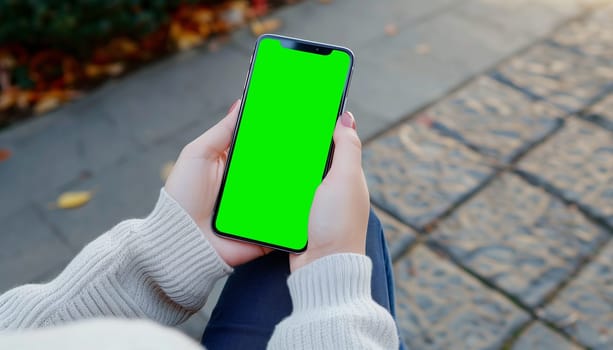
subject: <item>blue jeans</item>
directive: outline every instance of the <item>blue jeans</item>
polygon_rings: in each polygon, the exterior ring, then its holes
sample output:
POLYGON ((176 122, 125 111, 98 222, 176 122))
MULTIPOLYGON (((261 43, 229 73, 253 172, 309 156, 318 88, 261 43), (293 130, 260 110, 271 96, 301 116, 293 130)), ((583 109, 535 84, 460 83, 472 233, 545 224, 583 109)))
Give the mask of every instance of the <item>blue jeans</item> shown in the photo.
MULTIPOLYGON (((269 254, 236 268, 226 283, 202 337, 202 343, 208 350, 257 349, 265 349, 276 325, 292 312, 292 305, 286 281, 290 273, 287 253, 274 251, 269 254)), ((392 264, 380 221, 371 209, 368 224, 366 244, 366 254, 372 259, 373 267, 371 286, 373 299, 392 314, 395 319, 395 304, 392 264)))

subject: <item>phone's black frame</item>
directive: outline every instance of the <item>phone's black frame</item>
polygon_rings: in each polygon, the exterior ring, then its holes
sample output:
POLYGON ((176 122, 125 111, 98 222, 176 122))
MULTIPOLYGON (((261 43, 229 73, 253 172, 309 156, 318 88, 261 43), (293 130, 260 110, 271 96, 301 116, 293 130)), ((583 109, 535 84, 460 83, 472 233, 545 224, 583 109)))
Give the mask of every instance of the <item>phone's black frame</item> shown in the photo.
MULTIPOLYGON (((300 39, 296 38, 273 34, 262 34, 257 40, 251 58, 248 74, 244 85, 243 90, 240 108, 225 167, 219 191, 216 200, 211 224, 213 232, 223 237, 245 242, 253 243, 259 245, 291 253, 300 253, 306 251, 308 244, 308 238, 304 247, 299 249, 293 249, 251 239, 221 231, 217 228, 216 224, 219 207, 225 186, 227 175, 231 162, 235 144, 242 117, 248 90, 254 65, 257 58, 256 54, 262 39, 271 38, 279 40, 283 46, 287 48, 310 52, 316 54, 328 55, 334 50, 338 50, 347 53, 350 58, 350 65, 344 87, 344 90, 340 101, 336 119, 341 115, 345 108, 347 95, 354 67, 355 57, 352 51, 345 47, 300 39)), ((322 180, 326 175, 331 165, 334 146, 333 140, 331 139, 325 168, 322 176, 322 180)))

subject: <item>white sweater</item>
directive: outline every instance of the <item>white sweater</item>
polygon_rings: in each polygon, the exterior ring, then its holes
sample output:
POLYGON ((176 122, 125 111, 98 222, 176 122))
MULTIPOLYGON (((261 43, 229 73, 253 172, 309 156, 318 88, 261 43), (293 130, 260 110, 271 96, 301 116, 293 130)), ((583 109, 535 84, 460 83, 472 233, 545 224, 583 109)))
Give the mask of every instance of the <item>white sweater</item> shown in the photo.
MULTIPOLYGON (((33 284, 17 287, 0 296, 0 349, 42 349, 47 350, 92 349, 201 349, 200 345, 175 330, 160 325, 172 326, 182 323, 203 306, 212 287, 218 279, 232 272, 232 268, 221 259, 186 212, 162 189, 158 202, 149 217, 123 221, 84 248, 57 278, 45 284, 33 284)), ((292 273, 287 281, 293 304, 293 313, 277 325, 267 349, 398 349, 396 326, 390 314, 372 300, 370 289, 372 265, 368 257, 355 254, 338 254, 322 258, 292 273)))

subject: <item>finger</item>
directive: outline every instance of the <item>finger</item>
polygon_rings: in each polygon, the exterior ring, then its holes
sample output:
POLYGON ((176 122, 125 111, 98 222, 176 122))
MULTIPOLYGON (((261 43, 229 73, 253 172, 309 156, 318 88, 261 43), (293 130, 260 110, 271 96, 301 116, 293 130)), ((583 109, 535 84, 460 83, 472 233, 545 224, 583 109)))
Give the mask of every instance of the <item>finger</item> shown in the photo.
POLYGON ((241 100, 239 98, 232 106, 228 114, 220 121, 186 146, 184 151, 191 157, 202 157, 211 160, 217 160, 227 149, 231 142, 238 115, 241 100))
POLYGON ((333 139, 335 144, 332 163, 328 175, 332 178, 339 176, 343 177, 349 174, 354 174, 361 170, 361 142, 355 129, 356 125, 353 115, 349 112, 344 112, 337 124, 334 133, 333 139))

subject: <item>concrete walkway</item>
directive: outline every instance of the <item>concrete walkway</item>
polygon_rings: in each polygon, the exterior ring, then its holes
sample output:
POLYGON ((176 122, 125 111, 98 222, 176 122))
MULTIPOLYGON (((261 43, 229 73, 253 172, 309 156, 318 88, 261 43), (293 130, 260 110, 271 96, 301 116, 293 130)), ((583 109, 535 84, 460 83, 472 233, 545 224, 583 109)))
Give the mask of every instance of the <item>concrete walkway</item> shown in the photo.
MULTIPOLYGON (((349 108, 355 113, 364 146, 364 163, 373 202, 385 222, 396 267, 399 326, 407 345, 421 349, 472 349, 611 348, 613 344, 613 306, 610 301, 613 215, 613 96, 613 8, 597 0, 465 0, 385 0, 335 0, 329 5, 310 0, 274 13, 285 22, 279 33, 347 45, 357 53, 356 73, 349 94, 349 108)), ((215 53, 206 48, 178 54, 104 86, 60 110, 0 132, 0 146, 12 149, 13 157, 0 165, 0 292, 22 283, 47 280, 57 273, 85 244, 124 218, 144 216, 152 207, 162 184, 160 173, 163 164, 174 159, 183 145, 215 123, 240 95, 254 39, 247 30, 241 30, 215 53), (48 208, 60 192, 81 189, 96 189, 95 199, 79 210, 61 211, 48 208)), ((212 302, 182 328, 198 338, 210 311, 212 302)))

